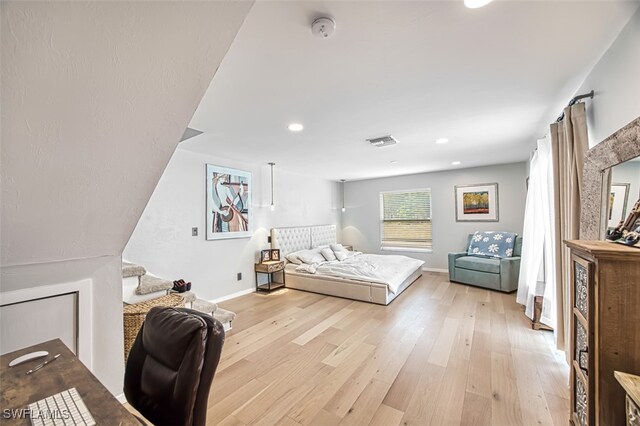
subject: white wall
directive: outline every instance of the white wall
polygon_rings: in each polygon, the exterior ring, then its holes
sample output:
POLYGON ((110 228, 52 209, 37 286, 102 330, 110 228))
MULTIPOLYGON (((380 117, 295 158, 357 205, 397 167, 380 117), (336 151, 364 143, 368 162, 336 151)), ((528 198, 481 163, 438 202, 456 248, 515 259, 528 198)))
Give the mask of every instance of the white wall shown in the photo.
POLYGON ((594 67, 575 94, 586 93, 593 89, 595 93, 594 99, 587 101, 587 115, 590 147, 592 147, 640 115, 640 9, 638 9, 613 43, 594 67))
MULTIPOLYGON (((122 388, 124 371, 121 266, 120 256, 104 256, 95 258, 36 264, 5 267, 1 268, 0 282, 3 295, 12 292, 28 289, 37 293, 41 288, 52 285, 72 283, 86 279, 90 279, 92 296, 90 317, 92 323, 91 368, 96 377, 115 395, 122 393, 122 388)), ((2 323, 3 327, 9 326, 2 323)))
MULTIPOLYGON (((181 278, 191 282, 194 290, 200 298, 208 300, 221 298, 238 292, 255 288, 254 263, 260 250, 270 248, 267 239, 271 227, 333 224, 340 225, 340 196, 339 183, 286 172, 274 167, 275 211, 270 211, 270 169, 267 163, 271 161, 277 162, 277 158, 269 158, 262 164, 250 164, 192 152, 179 147, 173 155, 125 249, 123 258, 145 266, 151 273, 173 280, 181 278), (205 236, 205 163, 248 171, 252 172, 254 233, 252 238, 206 241, 205 236), (191 227, 199 227, 198 237, 191 237, 191 227), (237 272, 242 272, 243 281, 236 281, 237 272)), ((208 138, 206 133, 195 138, 208 138)))
POLYGON ((251 6, 253 1, 177 2, 13 2, 1 1, 1 153, 0 176, 2 202, 0 206, 1 224, 0 263, 3 275, 0 289, 3 293, 11 282, 6 276, 38 276, 23 282, 36 287, 88 278, 92 280, 95 341, 93 372, 114 394, 121 394, 123 373, 122 306, 120 256, 162 172, 251 6), (68 276, 48 270, 67 269, 68 276))
MULTIPOLYGON (((526 198, 526 170, 525 163, 510 164, 394 177, 350 182, 346 182, 345 199, 347 210, 343 215, 342 230, 343 243, 354 245, 355 250, 373 253, 380 253, 380 233, 379 194, 384 191, 425 188, 430 188, 432 196, 433 253, 398 253, 425 260, 425 268, 447 270, 447 253, 465 250, 467 235, 477 230, 494 230, 511 231, 522 235, 525 202, 526 198), (460 185, 490 183, 498 182, 499 198, 499 222, 455 222, 454 185, 460 185)), ((387 250, 383 254, 391 254, 387 250)))

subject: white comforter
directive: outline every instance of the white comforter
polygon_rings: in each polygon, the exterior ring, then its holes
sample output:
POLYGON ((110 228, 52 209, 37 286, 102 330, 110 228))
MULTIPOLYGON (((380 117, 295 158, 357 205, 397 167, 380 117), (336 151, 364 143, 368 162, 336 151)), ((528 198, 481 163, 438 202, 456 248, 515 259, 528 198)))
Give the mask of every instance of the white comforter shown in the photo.
MULTIPOLYGON (((387 285, 390 291, 396 294, 401 284, 414 272, 424 264, 423 261, 400 255, 383 255, 355 253, 343 261, 334 260, 315 264, 315 274, 364 281, 373 282, 387 285)), ((296 271, 300 272, 304 269, 306 269, 305 273, 312 273, 314 268, 296 268, 296 271)))

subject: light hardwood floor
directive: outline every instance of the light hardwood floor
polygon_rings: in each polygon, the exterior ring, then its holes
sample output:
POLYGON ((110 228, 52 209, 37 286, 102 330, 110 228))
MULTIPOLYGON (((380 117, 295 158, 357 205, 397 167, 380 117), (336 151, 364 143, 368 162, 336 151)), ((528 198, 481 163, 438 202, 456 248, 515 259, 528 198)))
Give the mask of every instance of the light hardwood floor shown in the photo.
POLYGON ((334 425, 341 424, 364 425, 566 425, 568 421, 568 369, 560 353, 552 350, 552 333, 532 330, 513 294, 509 295, 451 283, 444 274, 427 273, 387 307, 288 289, 267 295, 250 294, 221 304, 239 314, 228 334, 210 395, 207 423, 213 425, 334 425))

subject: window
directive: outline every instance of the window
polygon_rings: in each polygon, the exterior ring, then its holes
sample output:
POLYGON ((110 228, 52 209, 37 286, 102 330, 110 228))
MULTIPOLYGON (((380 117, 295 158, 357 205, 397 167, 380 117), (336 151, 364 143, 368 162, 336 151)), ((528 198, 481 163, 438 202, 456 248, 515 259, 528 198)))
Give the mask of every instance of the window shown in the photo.
POLYGON ((381 213, 381 243, 382 249, 388 248, 409 249, 430 249, 432 244, 431 199, 431 189, 411 190, 384 192, 380 193, 381 213))

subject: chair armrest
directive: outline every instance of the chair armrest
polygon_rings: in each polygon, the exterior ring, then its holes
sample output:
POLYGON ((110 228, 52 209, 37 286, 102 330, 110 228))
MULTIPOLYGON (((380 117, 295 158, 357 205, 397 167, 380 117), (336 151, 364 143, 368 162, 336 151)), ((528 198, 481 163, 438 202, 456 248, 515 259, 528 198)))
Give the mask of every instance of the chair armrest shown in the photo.
POLYGON ((453 253, 448 253, 448 262, 449 276, 449 280, 455 280, 455 260, 460 257, 466 256, 468 252, 451 252, 453 253))
POLYGON ((500 259, 500 273, 501 289, 504 291, 513 291, 517 289, 518 284, 520 267, 521 257, 519 256, 515 256, 513 257, 500 259))

